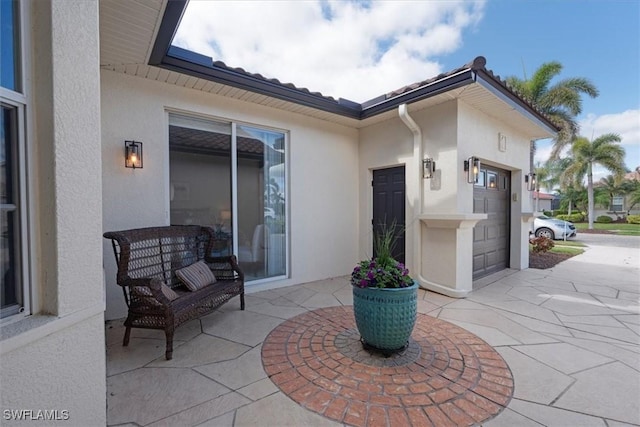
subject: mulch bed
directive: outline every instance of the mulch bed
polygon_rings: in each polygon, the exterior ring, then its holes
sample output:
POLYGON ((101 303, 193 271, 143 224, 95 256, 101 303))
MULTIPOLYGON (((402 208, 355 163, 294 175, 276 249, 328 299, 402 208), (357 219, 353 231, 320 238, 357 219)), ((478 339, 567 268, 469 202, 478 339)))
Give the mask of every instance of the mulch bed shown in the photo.
POLYGON ((538 253, 530 252, 529 257, 529 267, 539 269, 546 269, 551 268, 563 261, 575 255, 568 254, 563 254, 547 252, 545 253, 538 253))

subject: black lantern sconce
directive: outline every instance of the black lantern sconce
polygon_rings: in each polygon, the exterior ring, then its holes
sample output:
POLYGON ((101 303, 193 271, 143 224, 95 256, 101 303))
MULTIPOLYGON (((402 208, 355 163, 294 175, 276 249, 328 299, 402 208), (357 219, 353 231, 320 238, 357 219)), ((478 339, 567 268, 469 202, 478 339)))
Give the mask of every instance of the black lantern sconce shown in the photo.
POLYGON ((130 141, 125 141, 125 167, 134 169, 139 168, 143 168, 143 153, 142 142, 130 141))
POLYGON ((425 179, 429 179, 433 177, 435 172, 436 165, 435 161, 431 158, 427 158, 422 160, 422 164, 423 178, 425 179))
POLYGON ((534 191, 536 186, 536 174, 531 172, 526 175, 525 176, 525 182, 527 186, 527 190, 530 191, 534 191))
POLYGON ((479 159, 475 157, 471 157, 464 161, 464 170, 467 174, 467 182, 473 184, 478 183, 478 178, 480 173, 481 163, 479 159))

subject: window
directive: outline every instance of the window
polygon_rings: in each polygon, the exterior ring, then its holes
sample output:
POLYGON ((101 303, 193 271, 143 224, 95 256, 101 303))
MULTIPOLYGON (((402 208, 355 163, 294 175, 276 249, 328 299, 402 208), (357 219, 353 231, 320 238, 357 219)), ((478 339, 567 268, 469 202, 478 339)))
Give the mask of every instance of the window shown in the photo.
POLYGON ((236 254, 247 281, 285 276, 287 272, 287 218, 286 149, 286 134, 280 131, 222 121, 189 117, 177 114, 169 114, 170 183, 170 219, 172 224, 199 224, 213 227, 215 232, 214 255, 236 254))
POLYGON ((22 312, 28 312, 29 291, 28 282, 27 255, 26 174, 25 117, 26 101, 22 86, 22 49, 20 33, 21 27, 20 3, 16 0, 0 0, 0 55, 1 59, 0 76, 0 251, 0 319, 22 312))
POLYGON ((611 201, 611 205, 610 210, 614 212, 619 212, 623 211, 624 207, 624 197, 622 196, 613 196, 611 201))

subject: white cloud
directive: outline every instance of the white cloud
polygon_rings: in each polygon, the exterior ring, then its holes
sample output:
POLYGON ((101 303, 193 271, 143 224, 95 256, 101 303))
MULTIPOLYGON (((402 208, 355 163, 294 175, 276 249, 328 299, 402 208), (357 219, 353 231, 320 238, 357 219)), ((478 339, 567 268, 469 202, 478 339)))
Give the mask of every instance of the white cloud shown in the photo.
POLYGON ((475 25, 483 16, 484 0, 472 1, 382 1, 378 2, 316 1, 265 1, 261 2, 207 1, 190 1, 174 41, 176 45, 207 55, 232 67, 241 67, 250 72, 257 73, 331 96, 362 102, 411 83, 433 77, 444 70, 432 57, 456 51, 461 45, 463 31, 475 25))

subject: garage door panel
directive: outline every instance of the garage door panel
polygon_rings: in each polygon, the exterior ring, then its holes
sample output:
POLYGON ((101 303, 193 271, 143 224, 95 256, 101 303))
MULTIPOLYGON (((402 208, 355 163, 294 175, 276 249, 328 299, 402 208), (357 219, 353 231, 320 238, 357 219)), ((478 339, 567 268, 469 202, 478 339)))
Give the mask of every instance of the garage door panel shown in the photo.
POLYGON ((509 191, 510 173, 490 166, 482 167, 488 176, 500 177, 500 180, 494 179, 495 187, 489 188, 482 186, 474 186, 473 204, 475 213, 487 213, 487 219, 478 222, 474 229, 473 238, 473 278, 476 279, 508 267, 509 261, 510 217, 510 204, 509 191))

